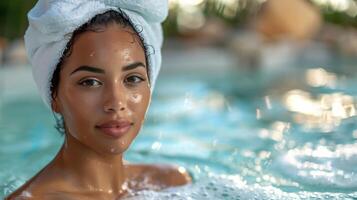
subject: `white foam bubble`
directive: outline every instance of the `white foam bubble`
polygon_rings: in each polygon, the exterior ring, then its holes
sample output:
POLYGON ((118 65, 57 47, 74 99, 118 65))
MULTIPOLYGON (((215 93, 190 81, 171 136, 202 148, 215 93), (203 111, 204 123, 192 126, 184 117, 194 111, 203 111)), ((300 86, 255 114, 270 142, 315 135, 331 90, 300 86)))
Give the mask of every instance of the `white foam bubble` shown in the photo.
POLYGON ((350 199, 357 198, 357 192, 349 194, 337 193, 302 192, 292 193, 285 192, 277 188, 270 186, 261 186, 256 184, 252 185, 247 185, 238 175, 232 175, 226 176, 213 176, 206 178, 208 179, 201 180, 191 185, 188 185, 181 187, 172 188, 161 191, 152 191, 148 190, 137 192, 134 196, 125 198, 127 200, 134 200, 138 199, 151 200, 163 200, 167 199, 174 200, 199 200, 203 199, 208 200, 218 200, 216 199, 235 200, 241 199, 248 200, 258 200, 262 199, 267 200, 283 200, 290 199, 288 200, 315 199, 350 199))
POLYGON ((333 149, 326 146, 319 146, 315 148, 306 147, 299 149, 294 149, 289 151, 278 159, 277 164, 280 172, 292 179, 302 184, 327 189, 357 189, 357 144, 348 144, 346 145, 337 145, 333 149))

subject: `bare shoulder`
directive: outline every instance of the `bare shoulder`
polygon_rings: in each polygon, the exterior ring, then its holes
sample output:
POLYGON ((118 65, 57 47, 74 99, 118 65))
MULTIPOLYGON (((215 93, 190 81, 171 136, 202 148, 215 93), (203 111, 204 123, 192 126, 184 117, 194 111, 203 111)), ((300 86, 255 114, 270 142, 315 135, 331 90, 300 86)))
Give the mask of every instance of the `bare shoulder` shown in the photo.
POLYGON ((60 199, 58 193, 54 192, 62 189, 59 177, 54 175, 51 171, 41 170, 41 171, 28 181, 5 198, 5 200, 24 200, 41 199, 52 200, 60 199))
POLYGON ((149 179, 150 184, 157 184, 163 186, 163 188, 168 187, 181 186, 192 182, 192 178, 191 177, 185 168, 179 166, 169 165, 144 164, 130 164, 129 167, 129 174, 128 172, 129 178, 130 178, 138 180, 146 178, 147 179, 149 179))
POLYGON ((40 188, 38 186, 37 188, 36 180, 36 176, 35 176, 13 192, 8 196, 4 198, 6 199, 4 200, 21 200, 34 199, 35 196, 39 196, 37 194, 40 188))
POLYGON ((21 187, 6 197, 5 196, 5 200, 22 200, 33 199, 33 197, 32 192, 28 190, 23 186, 21 187))
POLYGON ((191 177, 185 168, 179 166, 169 165, 146 165, 146 170, 154 175, 154 178, 157 178, 165 183, 166 183, 171 186, 175 186, 184 185, 191 182, 191 177))
POLYGON ((34 182, 29 181, 29 182, 19 188, 7 197, 5 197, 5 200, 35 200, 39 199, 46 200, 62 200, 64 199, 69 200, 73 200, 84 199, 82 198, 78 198, 79 195, 74 195, 70 193, 62 191, 61 189, 54 184, 48 183, 49 184, 44 183, 40 185, 34 184, 34 182))
POLYGON ((48 191, 51 191, 52 184, 40 184, 42 185, 37 184, 34 180, 33 178, 26 183, 6 197, 5 196, 5 200, 30 200, 41 199, 52 200, 61 199, 56 197, 59 195, 48 195, 48 191))
MULTIPOLYGON (((39 188, 35 188, 29 187, 29 184, 26 184, 22 186, 9 195, 10 196, 5 197, 5 200, 32 200, 37 199, 41 197, 41 199, 45 199, 43 197, 44 195, 39 188)), ((48 199, 47 197, 46 199, 48 199)))

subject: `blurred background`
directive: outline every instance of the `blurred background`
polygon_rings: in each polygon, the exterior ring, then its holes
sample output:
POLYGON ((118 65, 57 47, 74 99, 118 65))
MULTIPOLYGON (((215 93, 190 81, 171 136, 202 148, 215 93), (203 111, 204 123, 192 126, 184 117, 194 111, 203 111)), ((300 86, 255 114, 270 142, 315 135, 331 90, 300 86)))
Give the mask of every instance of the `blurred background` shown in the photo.
MULTIPOLYGON (((127 154, 127 159, 134 162, 166 162, 178 164, 187 168, 197 182, 206 176, 226 174, 237 175, 248 184, 257 184, 261 186, 272 186, 287 195, 284 199, 292 199, 291 193, 306 197, 313 195, 325 199, 339 195, 337 199, 357 199, 357 122, 356 118, 357 94, 357 1, 353 0, 169 0, 170 13, 163 25, 165 37, 163 51, 163 65, 144 130, 127 154), (317 192, 330 192, 329 197, 317 192), (316 192, 300 194, 304 191, 316 192)), ((0 195, 9 193, 40 169, 55 155, 64 138, 55 132, 52 114, 42 104, 36 90, 24 47, 23 36, 27 26, 26 14, 36 1, 32 0, 0 0, 0 195)), ((205 189, 206 195, 220 195, 220 182, 217 189, 205 189)), ((230 192, 240 194, 239 189, 233 188, 230 192)), ((238 178, 234 176, 224 181, 238 178)), ((235 187, 229 184, 224 187, 235 187)))
MULTIPOLYGON (((270 1, 262 0, 170 0, 170 14, 164 25, 166 40, 165 48, 176 51, 189 53, 185 50, 195 48, 204 48, 215 49, 219 51, 224 50, 220 54, 231 53, 234 60, 237 56, 248 65, 259 65, 259 54, 263 54, 265 48, 286 42, 298 48, 303 48, 312 43, 317 43, 345 55, 353 56, 357 54, 356 28, 357 4, 355 0, 293 0, 289 1, 275 0, 270 1)), ((27 27, 26 14, 37 0, 2 0, 0 4, 0 62, 3 67, 8 67, 27 64, 22 38, 27 27)), ((181 64, 186 65, 186 62, 181 64)))

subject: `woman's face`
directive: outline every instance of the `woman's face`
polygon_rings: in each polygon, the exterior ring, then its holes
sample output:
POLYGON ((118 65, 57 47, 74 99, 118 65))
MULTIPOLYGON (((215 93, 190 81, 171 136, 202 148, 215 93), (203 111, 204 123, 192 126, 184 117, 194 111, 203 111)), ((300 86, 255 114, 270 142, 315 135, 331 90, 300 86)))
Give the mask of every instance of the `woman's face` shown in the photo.
POLYGON ((140 44, 139 39, 130 28, 123 28, 119 25, 113 24, 103 28, 103 31, 97 32, 88 31, 78 35, 74 41, 71 54, 64 62, 60 74, 60 80, 57 95, 53 102, 53 109, 61 114, 64 118, 67 137, 72 137, 85 146, 99 153, 104 153, 115 154, 124 152, 136 136, 142 126, 150 99, 150 90, 146 67, 145 53, 140 44))

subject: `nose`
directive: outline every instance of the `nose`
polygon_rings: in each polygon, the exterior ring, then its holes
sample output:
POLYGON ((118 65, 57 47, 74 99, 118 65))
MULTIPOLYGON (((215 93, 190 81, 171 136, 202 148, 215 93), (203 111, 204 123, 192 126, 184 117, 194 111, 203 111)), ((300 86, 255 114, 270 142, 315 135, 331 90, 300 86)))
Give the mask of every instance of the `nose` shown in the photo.
POLYGON ((125 111, 127 108, 125 90, 122 88, 118 86, 112 86, 106 90, 105 91, 106 94, 104 94, 105 98, 103 109, 104 109, 104 112, 109 113, 114 112, 125 111))

